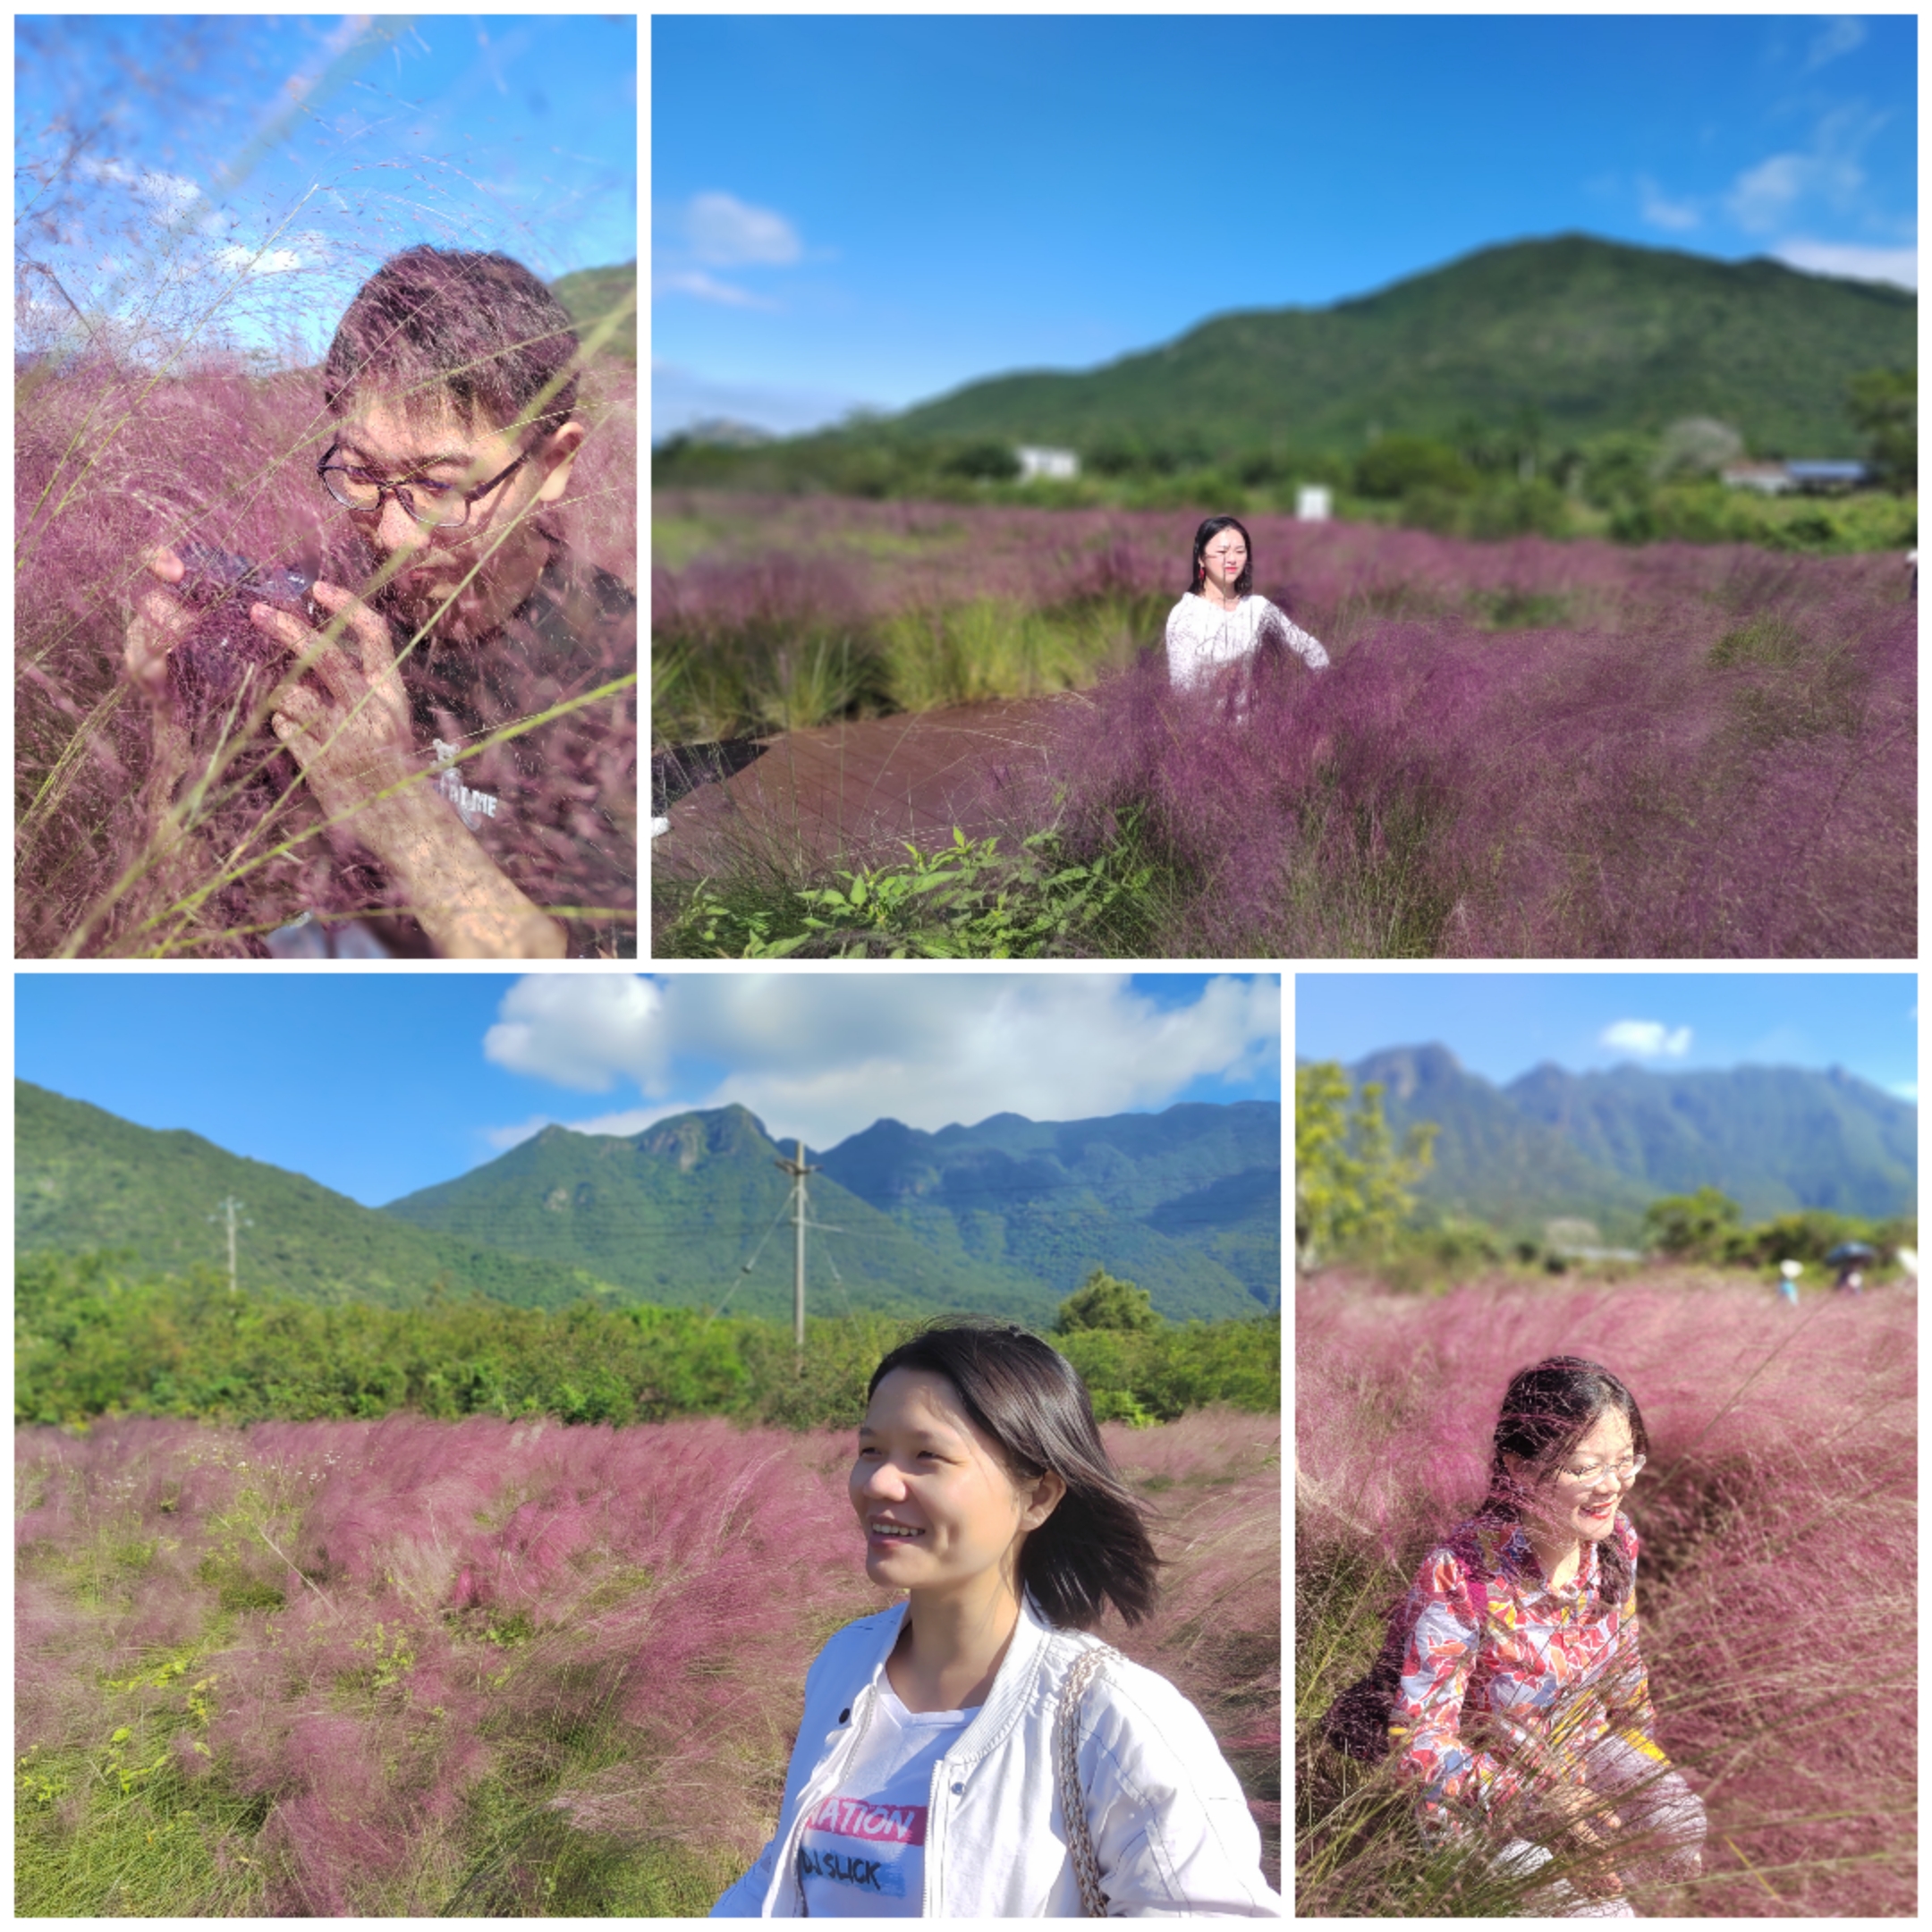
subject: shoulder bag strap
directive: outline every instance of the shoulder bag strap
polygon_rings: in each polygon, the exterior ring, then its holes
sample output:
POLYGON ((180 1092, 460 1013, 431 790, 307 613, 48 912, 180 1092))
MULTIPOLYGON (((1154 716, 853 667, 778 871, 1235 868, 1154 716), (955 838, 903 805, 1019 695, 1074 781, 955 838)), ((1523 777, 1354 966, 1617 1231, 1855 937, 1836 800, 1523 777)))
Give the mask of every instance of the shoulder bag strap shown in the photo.
POLYGON ((1083 1917, 1106 1917, 1109 1904, 1102 1885, 1077 1763, 1080 1709, 1088 1684, 1105 1664, 1120 1654, 1102 1643, 1084 1650, 1073 1665, 1063 1686, 1056 1715, 1054 1756, 1056 1783, 1071 1855, 1080 1892, 1083 1917))

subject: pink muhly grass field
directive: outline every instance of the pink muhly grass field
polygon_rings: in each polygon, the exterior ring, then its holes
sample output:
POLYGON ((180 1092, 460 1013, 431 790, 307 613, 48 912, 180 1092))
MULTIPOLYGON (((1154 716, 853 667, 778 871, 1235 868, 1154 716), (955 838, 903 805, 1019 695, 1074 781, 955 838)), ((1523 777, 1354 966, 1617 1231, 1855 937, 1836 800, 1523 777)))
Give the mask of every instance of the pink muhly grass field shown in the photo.
MULTIPOLYGON (((1917 1563, 1916 1292, 1902 1288, 1783 1308, 1771 1289, 1683 1270, 1651 1270, 1631 1282, 1546 1287, 1481 1279, 1435 1298, 1404 1297, 1343 1270, 1304 1280, 1296 1297, 1298 1726, 1304 1793, 1332 1777, 1335 1755, 1316 1741, 1326 1704, 1371 1662, 1384 1614, 1428 1548, 1478 1502, 1486 1485, 1494 1416, 1509 1376, 1546 1355, 1568 1352, 1599 1359, 1631 1387, 1651 1435, 1650 1462, 1625 1507, 1641 1539, 1637 1597, 1662 1746, 1703 1796, 1711 1818, 1703 1881, 1641 1911, 1710 1915, 1911 1915, 1915 1897, 1917 1563)), ((1368 1847, 1348 1869, 1324 1868, 1325 1903, 1303 1897, 1303 1910, 1346 1910, 1371 1877, 1378 1848, 1368 1847)), ((1301 1860, 1316 1854, 1321 1819, 1303 1812, 1301 1860)))
MULTIPOLYGON (((117 1903, 117 1910, 311 1915, 560 1911, 701 1912, 763 1843, 774 1822, 808 1663, 833 1630, 878 1607, 844 1489, 850 1439, 696 1420, 621 1429, 398 1417, 375 1423, 261 1424, 238 1432, 185 1423, 103 1420, 84 1436, 39 1428, 17 1432, 17 1751, 71 1772, 22 1840, 20 1910, 93 1912, 107 1907, 48 1875, 77 1863, 106 1801, 89 1790, 115 1727, 131 1726, 140 1760, 167 1759, 128 1800, 201 1839, 206 1894, 117 1903), (198 1792, 242 1802, 242 1821, 215 1825, 198 1792)), ((1208 1413, 1141 1433, 1109 1426, 1113 1452, 1163 1513, 1169 1594, 1155 1626, 1109 1637, 1181 1684, 1220 1733, 1267 1826, 1279 1820, 1279 1430, 1258 1419, 1208 1413)))
POLYGON ((1530 537, 1488 545, 1376 527, 1254 516, 1255 586, 1325 643, 1335 664, 1316 675, 1290 656, 1210 699, 1182 700, 1168 690, 1161 646, 1165 615, 1186 580, 1193 514, 677 496, 657 500, 656 516, 701 520, 714 540, 678 567, 654 566, 654 649, 681 682, 792 634, 862 639, 898 614, 945 612, 979 599, 1015 610, 1106 608, 1134 629, 1139 660, 1094 659, 1088 701, 1066 704, 1049 777, 1011 778, 992 813, 1012 837, 1055 826, 1075 856, 1091 856, 1129 824, 1162 878, 1154 949, 1178 956, 1876 957, 1916 951, 1916 606, 1900 556, 1801 557, 1737 546, 1629 547, 1530 537))
MULTIPOLYGON (((341 545, 345 521, 314 474, 332 434, 317 370, 258 377, 213 360, 179 375, 121 374, 96 357, 23 382, 16 410, 16 952, 26 956, 140 951, 155 940, 139 923, 152 867, 141 797, 151 761, 148 710, 123 675, 123 639, 131 596, 147 580, 140 553, 193 536, 260 564, 313 563, 341 545)), ((636 583, 636 377, 627 366, 603 359, 584 375, 580 413, 591 428, 558 516, 572 549, 630 584, 636 583)), ((265 930, 300 911, 301 877, 316 859, 316 814, 303 820, 298 790, 290 852, 260 867, 262 809, 241 779, 255 760, 238 757, 231 782, 216 788, 210 860, 233 848, 250 868, 239 892, 242 923, 265 930)), ((197 934, 200 952, 234 952, 233 936, 197 934)))

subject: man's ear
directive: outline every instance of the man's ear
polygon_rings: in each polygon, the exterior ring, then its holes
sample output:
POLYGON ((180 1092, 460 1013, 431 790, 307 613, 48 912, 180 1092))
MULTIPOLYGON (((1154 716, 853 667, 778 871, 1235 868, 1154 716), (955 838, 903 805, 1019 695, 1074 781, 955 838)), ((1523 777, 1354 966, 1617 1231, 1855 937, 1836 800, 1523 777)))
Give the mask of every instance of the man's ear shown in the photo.
POLYGON ((555 430, 540 451, 537 461, 544 469, 544 477, 534 500, 545 504, 555 503, 564 496, 577 453, 587 434, 584 424, 572 419, 555 430))

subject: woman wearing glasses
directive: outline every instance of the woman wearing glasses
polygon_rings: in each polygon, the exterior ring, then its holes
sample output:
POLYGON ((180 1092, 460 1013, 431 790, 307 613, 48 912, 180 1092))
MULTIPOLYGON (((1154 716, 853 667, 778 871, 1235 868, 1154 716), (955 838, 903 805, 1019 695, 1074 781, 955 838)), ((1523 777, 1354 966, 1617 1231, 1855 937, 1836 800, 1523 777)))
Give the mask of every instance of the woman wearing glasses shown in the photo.
POLYGON ((1656 1718, 1639 1649, 1635 1589, 1638 1538, 1620 1507, 1646 1462, 1645 1426, 1631 1393, 1601 1364, 1563 1355, 1523 1369, 1510 1383, 1496 1428, 1488 1494, 1479 1510, 1423 1562, 1390 1640, 1402 1657, 1388 1731, 1400 1776, 1413 1786, 1426 1837, 1437 1843, 1502 1838, 1499 1868, 1527 1877, 1563 1853, 1554 1907, 1566 1916, 1636 1916, 1624 1894, 1625 1878, 1694 1877, 1705 1827, 1702 1805, 1654 1741, 1656 1718))
POLYGON ((1244 662, 1271 645, 1295 652, 1312 671, 1326 668, 1330 661, 1321 643, 1295 625, 1266 597, 1252 594, 1252 547, 1245 528, 1232 515, 1208 518, 1199 526, 1195 538, 1190 586, 1167 618, 1165 645, 1170 680, 1175 691, 1201 690, 1228 666, 1244 662))

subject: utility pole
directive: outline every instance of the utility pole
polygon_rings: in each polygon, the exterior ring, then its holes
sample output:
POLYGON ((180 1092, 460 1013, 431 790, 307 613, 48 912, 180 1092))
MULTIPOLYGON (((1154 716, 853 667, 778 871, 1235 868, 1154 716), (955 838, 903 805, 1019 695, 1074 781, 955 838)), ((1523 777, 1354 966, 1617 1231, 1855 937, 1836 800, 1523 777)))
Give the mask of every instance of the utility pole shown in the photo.
POLYGON ((794 1140, 795 1157, 791 1162, 780 1157, 774 1163, 792 1178, 794 1238, 794 1345, 801 1359, 804 1341, 806 1195, 806 1175, 820 1169, 805 1164, 802 1139, 794 1140))
POLYGON ((238 1218, 243 1205, 230 1196, 218 1205, 216 1212, 208 1217, 212 1222, 225 1220, 230 1292, 232 1295, 237 1292, 237 1233, 239 1225, 253 1224, 240 1222, 238 1218))

